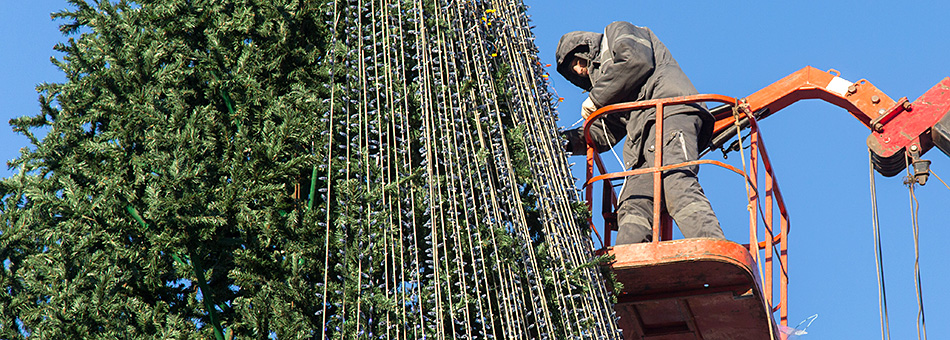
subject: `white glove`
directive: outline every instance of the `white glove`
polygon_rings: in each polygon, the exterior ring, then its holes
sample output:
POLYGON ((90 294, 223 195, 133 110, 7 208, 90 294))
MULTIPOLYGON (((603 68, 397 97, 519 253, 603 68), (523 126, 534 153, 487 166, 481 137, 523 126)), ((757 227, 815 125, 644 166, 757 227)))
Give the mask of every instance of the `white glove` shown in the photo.
POLYGON ((592 101, 590 97, 588 97, 583 103, 581 109, 581 116, 585 119, 587 119, 590 115, 591 114, 597 110, 597 108, 592 101))

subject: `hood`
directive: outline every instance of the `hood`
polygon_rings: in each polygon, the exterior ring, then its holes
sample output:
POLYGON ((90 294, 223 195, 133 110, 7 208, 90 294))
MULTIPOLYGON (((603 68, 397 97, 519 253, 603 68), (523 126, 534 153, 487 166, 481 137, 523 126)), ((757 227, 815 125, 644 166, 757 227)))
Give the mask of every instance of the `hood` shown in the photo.
POLYGON ((570 64, 574 56, 584 58, 591 62, 589 67, 594 67, 593 63, 596 59, 600 52, 600 45, 603 35, 602 33, 579 31, 575 31, 563 35, 559 41, 556 53, 557 71, 568 80, 575 85, 585 90, 589 91, 592 87, 590 79, 576 75, 571 68, 570 64))

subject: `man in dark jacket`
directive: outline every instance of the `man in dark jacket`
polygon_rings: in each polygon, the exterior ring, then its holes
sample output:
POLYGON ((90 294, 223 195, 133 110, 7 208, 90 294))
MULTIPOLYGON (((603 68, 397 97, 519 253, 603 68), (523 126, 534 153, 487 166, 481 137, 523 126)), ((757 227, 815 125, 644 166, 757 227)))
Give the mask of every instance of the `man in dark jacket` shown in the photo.
MULTIPOLYGON (((582 106, 584 119, 598 108, 611 104, 692 95, 697 91, 668 50, 649 29, 624 22, 614 22, 607 26, 604 33, 584 32, 571 32, 561 37, 556 54, 558 72, 574 84, 590 93, 582 106)), ((724 238, 718 221, 697 179, 698 165, 663 172, 663 199, 667 210, 679 226, 685 237, 701 237, 724 238)), ((626 135, 623 151, 625 169, 632 169, 654 167, 655 107, 610 115, 593 123, 590 133, 600 152, 607 151, 626 135)), ((663 164, 679 163, 697 159, 699 151, 708 145, 714 119, 702 104, 664 106, 663 164)), ((619 197, 618 219, 619 229, 616 244, 647 242, 652 239, 653 199, 653 174, 643 174, 626 178, 619 197)), ((582 129, 564 131, 568 141, 568 149, 576 155, 587 154, 582 129)))

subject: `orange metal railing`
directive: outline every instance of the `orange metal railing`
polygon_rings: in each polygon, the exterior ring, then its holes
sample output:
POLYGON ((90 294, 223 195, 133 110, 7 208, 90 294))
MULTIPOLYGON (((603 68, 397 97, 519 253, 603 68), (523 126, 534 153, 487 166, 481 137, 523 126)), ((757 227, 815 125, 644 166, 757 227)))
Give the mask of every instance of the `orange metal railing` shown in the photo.
MULTIPOLYGON (((587 146, 587 158, 585 192, 589 208, 593 209, 595 182, 603 181, 602 215, 605 221, 604 236, 600 235, 591 217, 588 222, 592 230, 597 234, 605 248, 611 245, 611 231, 617 230, 616 211, 618 204, 613 181, 622 180, 628 176, 652 173, 654 181, 654 198, 661 197, 662 172, 677 168, 701 164, 713 164, 730 170, 742 176, 746 182, 750 223, 748 248, 752 257, 760 268, 756 275, 767 303, 773 314, 778 312, 781 325, 787 325, 787 289, 788 281, 787 258, 787 236, 789 229, 788 215, 767 153, 755 119, 747 104, 728 96, 709 94, 698 95, 618 104, 606 106, 593 113, 585 123, 584 130, 587 146), (663 148, 656 148, 654 154, 656 167, 608 173, 588 132, 593 122, 608 114, 655 107, 657 117, 661 117, 666 106, 701 102, 716 102, 732 106, 735 122, 747 117, 750 123, 750 151, 748 173, 732 166, 715 160, 699 160, 662 166, 663 148), (761 212, 763 240, 759 240, 760 191, 758 182, 760 161, 764 165, 765 191, 765 205, 761 212), (773 277, 777 267, 779 278, 779 303, 774 302, 773 277), (779 208, 779 229, 777 235, 774 228, 773 205, 779 208), (594 167, 598 169, 599 175, 594 175, 594 167)), ((662 212, 660 201, 654 199, 653 220, 653 243, 672 239, 672 221, 668 214, 662 212)), ((655 125, 656 140, 662 140, 663 120, 657 119, 655 125)))
MULTIPOLYGON (((765 299, 772 312, 772 318, 778 312, 781 325, 787 325, 787 287, 788 283, 787 240, 789 229, 788 214, 756 120, 764 118, 800 100, 820 99, 845 109, 871 131, 868 143, 876 169, 886 176, 892 176, 906 167, 907 161, 918 162, 921 155, 933 146, 935 140, 945 140, 950 133, 934 127, 950 110, 950 78, 946 78, 912 103, 905 97, 895 101, 864 79, 853 83, 843 79, 836 70, 823 71, 807 66, 740 100, 727 96, 707 94, 609 105, 593 113, 585 123, 584 130, 587 146, 587 179, 585 187, 589 208, 593 211, 594 183, 603 181, 603 196, 602 213, 605 223, 605 234, 601 237, 591 217, 589 224, 606 248, 611 244, 611 231, 617 230, 616 211, 618 204, 612 182, 633 175, 652 173, 654 181, 654 198, 661 197, 662 172, 675 168, 703 164, 714 164, 742 175, 746 183, 750 226, 748 248, 752 258, 760 269, 756 273, 765 299), (714 135, 749 124, 749 157, 745 171, 714 160, 700 160, 677 164, 662 165, 662 148, 655 148, 655 164, 663 166, 612 173, 608 173, 589 136, 591 124, 607 114, 654 107, 657 117, 663 117, 664 107, 699 102, 723 103, 733 109, 716 114, 714 135), (762 204, 759 180, 760 163, 764 171, 764 206, 762 204), (775 302, 773 277, 779 277, 779 302, 775 302), (941 130, 938 137, 931 132, 941 130), (778 214, 774 214, 774 206, 779 208, 778 214), (762 230, 758 229, 761 216, 762 230), (594 175, 595 166, 600 174, 594 175), (778 218, 778 231, 774 224, 778 218), (763 240, 758 240, 761 232, 763 240)), ((662 213, 660 203, 655 199, 653 213, 653 243, 672 239, 672 222, 669 216, 662 213)), ((656 140, 662 140, 663 120, 656 121, 656 140)), ((920 176, 927 177, 925 171, 920 176)))

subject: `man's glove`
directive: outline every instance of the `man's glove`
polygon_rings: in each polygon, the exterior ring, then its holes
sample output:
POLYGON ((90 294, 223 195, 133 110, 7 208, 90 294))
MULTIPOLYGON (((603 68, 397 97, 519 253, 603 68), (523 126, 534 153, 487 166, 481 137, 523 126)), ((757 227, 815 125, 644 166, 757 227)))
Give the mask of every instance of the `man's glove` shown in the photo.
POLYGON ((596 107, 590 98, 589 96, 583 103, 581 109, 581 116, 585 119, 587 119, 590 115, 598 109, 596 107))

